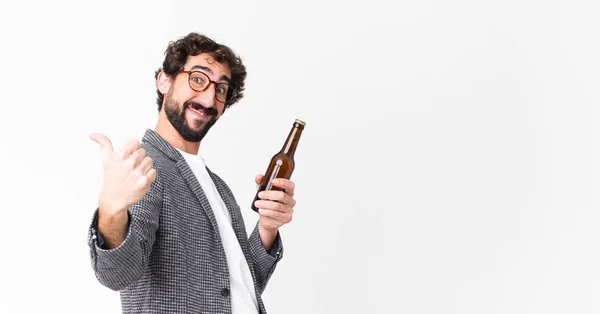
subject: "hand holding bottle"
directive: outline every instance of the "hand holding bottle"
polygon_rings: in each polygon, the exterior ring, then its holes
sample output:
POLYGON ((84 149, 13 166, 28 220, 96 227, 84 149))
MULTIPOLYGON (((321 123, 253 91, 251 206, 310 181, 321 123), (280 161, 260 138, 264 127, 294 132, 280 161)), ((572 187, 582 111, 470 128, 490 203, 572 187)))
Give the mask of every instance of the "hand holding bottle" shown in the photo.
MULTIPOLYGON (((273 185, 282 189, 284 191, 274 190, 265 190, 258 193, 258 200, 256 200, 254 204, 260 214, 259 221, 260 226, 268 231, 275 232, 283 225, 291 221, 296 201, 294 198, 294 190, 295 186, 294 182, 287 179, 279 178, 272 181, 273 185)), ((258 188, 264 176, 259 174, 254 178, 258 188)))

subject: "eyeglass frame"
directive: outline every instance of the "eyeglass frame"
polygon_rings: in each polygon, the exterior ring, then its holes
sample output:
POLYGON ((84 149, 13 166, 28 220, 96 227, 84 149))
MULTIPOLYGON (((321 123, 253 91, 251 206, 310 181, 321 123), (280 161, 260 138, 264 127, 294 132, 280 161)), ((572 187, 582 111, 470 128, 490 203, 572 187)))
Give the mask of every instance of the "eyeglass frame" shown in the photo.
POLYGON ((221 103, 225 104, 233 97, 235 92, 235 88, 231 84, 222 82, 218 82, 211 80, 209 76, 205 73, 201 71, 193 70, 188 71, 184 70, 181 70, 180 73, 184 73, 188 74, 188 84, 191 89, 197 92, 202 92, 207 90, 208 89, 210 85, 214 83, 215 88, 215 90, 218 85, 226 85, 227 87, 227 91, 226 98, 224 102, 220 101, 217 97, 217 95, 215 92, 215 100, 216 100, 221 103), (192 73, 200 73, 204 75, 207 79, 208 83, 204 89, 200 90, 195 89, 192 87, 191 78, 192 73))

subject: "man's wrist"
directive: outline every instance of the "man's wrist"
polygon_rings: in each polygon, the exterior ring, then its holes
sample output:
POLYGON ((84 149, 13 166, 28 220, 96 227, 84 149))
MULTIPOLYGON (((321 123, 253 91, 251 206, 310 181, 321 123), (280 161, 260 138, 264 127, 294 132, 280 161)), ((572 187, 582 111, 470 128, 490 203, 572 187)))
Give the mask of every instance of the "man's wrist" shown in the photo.
POLYGON ((109 249, 117 247, 125 240, 129 219, 127 210, 115 212, 115 213, 106 212, 102 213, 99 209, 98 214, 98 234, 103 237, 104 243, 104 248, 109 249))
POLYGON ((259 232, 262 234, 267 235, 271 235, 274 237, 276 236, 278 232, 278 228, 269 228, 265 227, 259 220, 259 232))
POLYGON ((120 209, 118 210, 113 210, 106 207, 100 206, 98 212, 98 225, 120 225, 127 220, 128 216, 127 210, 120 209))
POLYGON ((273 229, 267 228, 266 228, 259 222, 258 226, 259 236, 261 241, 267 253, 270 253, 270 251, 273 246, 278 234, 278 228, 273 229))
POLYGON ((126 205, 119 202, 109 201, 104 200, 101 196, 98 206, 99 212, 103 213, 106 216, 115 216, 115 218, 118 218, 118 216, 123 214, 127 210, 129 206, 126 206, 126 205))

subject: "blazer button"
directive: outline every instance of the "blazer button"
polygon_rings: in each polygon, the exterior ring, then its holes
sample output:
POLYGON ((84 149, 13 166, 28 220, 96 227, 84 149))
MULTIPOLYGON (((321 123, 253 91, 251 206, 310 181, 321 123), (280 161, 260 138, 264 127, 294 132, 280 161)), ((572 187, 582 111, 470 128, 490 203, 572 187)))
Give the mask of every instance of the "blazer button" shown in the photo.
POLYGON ((221 295, 225 297, 228 297, 230 294, 230 290, 227 288, 223 288, 221 291, 221 295))

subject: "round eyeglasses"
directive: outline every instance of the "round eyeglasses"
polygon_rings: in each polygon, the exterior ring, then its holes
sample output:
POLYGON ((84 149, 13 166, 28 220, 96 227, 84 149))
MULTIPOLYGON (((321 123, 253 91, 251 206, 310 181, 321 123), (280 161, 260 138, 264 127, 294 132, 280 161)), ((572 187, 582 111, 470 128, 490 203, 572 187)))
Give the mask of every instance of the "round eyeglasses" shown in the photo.
POLYGON ((233 94, 234 88, 226 83, 220 83, 213 81, 204 73, 200 71, 180 71, 188 74, 188 82, 191 89, 197 92, 205 91, 213 82, 215 85, 215 97, 218 102, 224 103, 231 98, 233 94))

